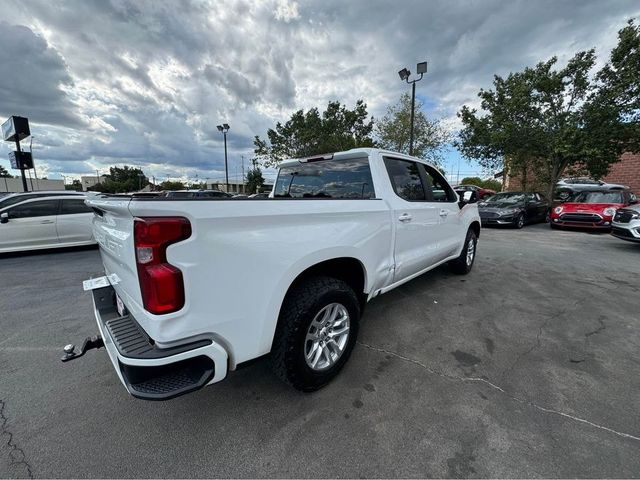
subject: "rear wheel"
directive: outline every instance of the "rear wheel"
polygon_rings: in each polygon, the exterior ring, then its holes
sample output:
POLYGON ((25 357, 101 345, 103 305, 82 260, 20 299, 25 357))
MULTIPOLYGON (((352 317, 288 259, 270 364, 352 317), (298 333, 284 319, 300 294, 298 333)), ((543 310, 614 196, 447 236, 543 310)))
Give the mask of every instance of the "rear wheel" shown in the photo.
POLYGON ((471 270, 475 259, 477 247, 477 234, 471 229, 469 228, 462 251, 459 257, 449 263, 450 266, 453 272, 457 274, 468 274, 471 270))
POLYGON ((309 392, 323 387, 337 375, 348 359, 354 347, 358 330, 360 314, 359 302, 355 293, 350 286, 341 280, 328 277, 311 278, 296 286, 290 291, 283 305, 273 343, 271 358, 272 367, 277 376, 298 390, 309 392))

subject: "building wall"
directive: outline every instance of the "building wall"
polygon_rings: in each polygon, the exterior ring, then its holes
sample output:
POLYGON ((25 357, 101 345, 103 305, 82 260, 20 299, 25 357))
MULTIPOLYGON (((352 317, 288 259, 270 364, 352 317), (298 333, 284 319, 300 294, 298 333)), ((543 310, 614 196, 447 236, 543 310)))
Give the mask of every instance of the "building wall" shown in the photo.
MULTIPOLYGON (((86 192, 88 188, 93 186, 99 183, 98 178, 98 177, 94 175, 95 176, 81 176, 80 179, 82 185, 82 189, 86 192)), ((102 181, 102 177, 100 177, 100 181, 102 181)))
MULTIPOLYGON (((640 193, 640 154, 624 153, 620 161, 612 165, 609 174, 601 179, 605 182, 625 185, 630 187, 633 192, 640 193)), ((522 174, 516 174, 509 172, 505 181, 505 190, 509 191, 534 190, 545 191, 546 187, 538 183, 533 172, 528 172, 525 184, 522 174)))
POLYGON ((608 183, 620 184, 629 186, 634 193, 640 194, 640 154, 625 153, 622 157, 621 161, 611 166, 610 173, 602 180, 608 183))
MULTIPOLYGON (((63 180, 48 180, 31 178, 31 181, 27 176, 27 186, 29 191, 34 190, 65 190, 63 180)), ((21 178, 0 178, 0 192, 23 192, 23 187, 21 178)))

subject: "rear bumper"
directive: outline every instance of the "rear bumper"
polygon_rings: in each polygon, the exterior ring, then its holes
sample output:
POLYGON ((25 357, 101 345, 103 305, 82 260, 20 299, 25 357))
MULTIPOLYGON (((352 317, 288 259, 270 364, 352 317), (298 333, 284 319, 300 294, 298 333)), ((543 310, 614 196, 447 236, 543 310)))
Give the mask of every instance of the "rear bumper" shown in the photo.
POLYGON ((183 342, 169 348, 159 349, 134 318, 129 315, 119 316, 116 308, 115 291, 109 286, 92 290, 94 313, 106 350, 119 378, 129 393, 135 397, 148 400, 165 400, 197 390, 207 385, 223 380, 227 374, 228 355, 224 348, 211 339, 200 338, 183 342))

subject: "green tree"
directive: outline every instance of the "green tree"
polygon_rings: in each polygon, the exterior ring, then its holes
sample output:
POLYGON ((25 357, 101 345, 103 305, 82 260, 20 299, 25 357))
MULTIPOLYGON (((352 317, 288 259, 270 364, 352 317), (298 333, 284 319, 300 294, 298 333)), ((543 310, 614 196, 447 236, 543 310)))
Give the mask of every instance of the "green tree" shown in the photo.
MULTIPOLYGON (((377 121, 375 131, 378 145, 383 148, 403 153, 409 154, 411 119, 411 96, 407 93, 401 95, 399 102, 388 108, 384 117, 377 121)), ((445 150, 451 139, 450 133, 443 125, 441 120, 437 119, 429 120, 422 110, 424 104, 416 99, 415 107, 413 155, 430 161, 435 164, 440 164, 445 150)))
POLYGON ((4 167, 0 165, 0 178, 12 178, 12 176, 4 167))
POLYGON ((182 182, 178 181, 172 181, 168 180, 161 183, 160 182, 159 189, 162 190, 170 191, 175 190, 181 190, 185 189, 185 185, 182 182))
POLYGON ((636 24, 635 20, 631 19, 624 28, 618 32, 618 43, 611 53, 609 61, 596 76, 600 88, 589 106, 597 113, 599 109, 611 109, 614 114, 619 114, 620 126, 623 130, 623 137, 627 142, 626 146, 632 151, 640 151, 640 24, 636 24))
POLYGON ((367 106, 362 100, 358 100, 354 109, 350 110, 336 101, 329 102, 326 110, 321 115, 317 108, 310 109, 306 113, 302 110, 296 111, 284 125, 278 122, 274 129, 269 129, 267 133, 268 141, 256 136, 254 142, 256 158, 268 167, 277 166, 280 161, 287 158, 299 158, 345 150, 353 148, 375 146, 371 135, 373 128, 373 119, 368 117, 367 106))
POLYGON ((606 174, 611 164, 617 162, 624 151, 633 147, 631 124, 622 107, 611 100, 612 95, 606 93, 613 87, 604 73, 595 78, 590 74, 595 62, 595 50, 578 52, 563 68, 556 69, 557 57, 520 72, 509 74, 507 78, 494 76, 494 89, 479 91, 483 114, 464 105, 458 115, 464 125, 456 144, 465 157, 476 160, 485 168, 493 169, 507 166, 510 171, 525 175, 532 171, 546 186, 550 197, 554 186, 568 166, 579 164, 590 174, 596 177, 606 174))
POLYGON ((144 174, 142 170, 134 167, 125 166, 123 167, 110 167, 110 173, 102 176, 101 182, 89 188, 89 190, 97 191, 107 193, 121 193, 134 192, 140 190, 149 184, 148 178, 144 174))
POLYGON ((71 184, 64 185, 66 190, 81 191, 83 190, 82 185, 80 180, 76 179, 74 179, 71 184))
POLYGON ((502 183, 494 179, 482 179, 479 177, 465 177, 460 181, 460 185, 475 185, 484 188, 493 190, 497 192, 502 189, 502 183))
POLYGON ((259 168, 255 162, 253 168, 248 170, 246 179, 247 191, 250 194, 257 193, 264 184, 264 179, 260 168, 259 168))

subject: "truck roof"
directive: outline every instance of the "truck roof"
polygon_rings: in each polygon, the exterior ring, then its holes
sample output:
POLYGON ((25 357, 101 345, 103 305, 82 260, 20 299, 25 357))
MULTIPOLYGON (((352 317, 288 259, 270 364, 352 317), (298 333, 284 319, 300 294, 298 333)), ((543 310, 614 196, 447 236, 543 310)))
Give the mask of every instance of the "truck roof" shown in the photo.
POLYGON ((436 166, 426 160, 405 154, 384 149, 368 147, 362 147, 339 152, 320 154, 301 158, 284 160, 280 163, 280 167, 286 166, 302 162, 328 160, 344 160, 362 156, 369 156, 377 153, 391 155, 397 158, 412 160, 429 165, 435 168, 436 166))

